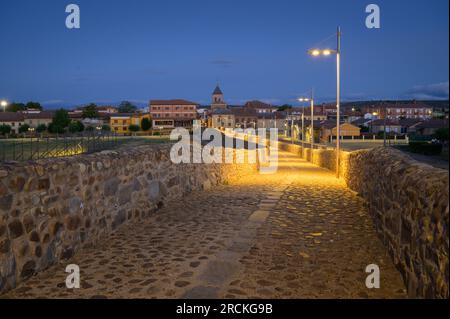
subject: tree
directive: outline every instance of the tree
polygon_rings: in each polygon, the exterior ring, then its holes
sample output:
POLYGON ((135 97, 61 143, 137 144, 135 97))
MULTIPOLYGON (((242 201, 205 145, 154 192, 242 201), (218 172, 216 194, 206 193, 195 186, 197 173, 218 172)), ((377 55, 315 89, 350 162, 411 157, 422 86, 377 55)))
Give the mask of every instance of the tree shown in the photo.
POLYGON ((47 126, 44 124, 39 124, 36 129, 36 130, 38 133, 42 133, 46 131, 47 130, 47 126))
POLYGON ((361 133, 365 133, 369 132, 369 127, 362 125, 360 126, 359 126, 361 130, 360 131, 361 133))
POLYGON ((120 103, 118 110, 119 113, 134 113, 137 109, 137 107, 129 102, 130 101, 124 101, 120 103))
POLYGON ((51 133, 64 133, 66 128, 67 128, 71 121, 70 119, 67 111, 63 109, 61 109, 57 111, 56 112, 51 123, 48 128, 51 133))
POLYGON ((0 125, 0 134, 3 135, 10 134, 11 130, 11 126, 4 124, 2 125, 0 125))
POLYGON ((151 129, 152 125, 151 121, 147 118, 143 118, 141 122, 141 129, 144 131, 149 131, 147 130, 151 129))
POLYGON ((434 135, 434 139, 435 138, 442 142, 446 142, 449 141, 449 128, 439 128, 441 129, 437 129, 434 135))
POLYGON ((28 132, 28 131, 30 127, 28 124, 24 124, 20 126, 19 129, 19 133, 24 133, 28 132))
POLYGON ((6 107, 6 111, 9 112, 15 112, 22 111, 26 110, 26 108, 25 104, 21 103, 15 103, 13 102, 6 107))
POLYGON ((128 129, 132 132, 138 132, 140 129, 141 128, 137 125, 130 125, 128 129))
POLYGON ((96 104, 92 103, 91 103, 83 109, 82 116, 84 118, 96 118, 98 117, 97 106, 96 104))
POLYGON ((292 105, 286 104, 285 104, 281 106, 279 108, 278 106, 278 111, 285 111, 291 109, 292 109, 292 105))
POLYGON ((26 108, 33 109, 41 110, 43 109, 40 103, 31 101, 26 104, 26 108))
POLYGON ((69 132, 73 133, 82 132, 84 130, 84 126, 82 122, 78 121, 73 121, 75 122, 71 122, 68 127, 69 132))
POLYGON ((68 127, 68 131, 71 133, 77 133, 79 129, 77 123, 78 122, 71 122, 68 127))
POLYGON ((109 125, 105 124, 103 125, 102 126, 102 130, 105 131, 111 131, 111 129, 109 125))

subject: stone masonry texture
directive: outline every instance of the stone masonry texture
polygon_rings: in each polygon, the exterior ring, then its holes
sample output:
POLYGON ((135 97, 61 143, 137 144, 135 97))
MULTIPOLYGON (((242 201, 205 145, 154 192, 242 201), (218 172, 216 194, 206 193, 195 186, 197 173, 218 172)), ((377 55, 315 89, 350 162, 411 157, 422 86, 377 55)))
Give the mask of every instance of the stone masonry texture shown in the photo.
POLYGON ((145 219, 155 211, 195 190, 206 190, 220 183, 226 183, 247 173, 256 171, 256 164, 239 165, 229 164, 186 164, 174 165, 170 160, 170 145, 136 147, 66 158, 47 159, 24 163, 6 163, 0 165, 0 293, 12 289, 19 283, 59 261, 69 259, 81 248, 95 245, 122 225, 132 221, 145 219))
POLYGON ((46 270, 34 275, 0 298, 260 298, 407 298, 406 290, 401 277, 382 243, 378 238, 364 202, 330 171, 316 166, 288 152, 279 152, 279 168, 275 174, 245 174, 209 189, 192 191, 181 199, 170 202, 144 219, 132 221, 124 224, 97 245, 81 249, 68 260, 61 260, 46 270), (378 264, 381 271, 381 289, 368 289, 365 284, 367 264, 378 264), (79 265, 81 274, 81 288, 67 289, 65 267, 69 264, 79 265))
POLYGON ((302 150, 299 145, 279 143, 280 154, 278 172, 272 175, 257 174, 257 164, 238 165, 232 164, 172 164, 169 159, 170 145, 146 146, 81 156, 24 163, 11 163, 0 166, 0 289, 4 298, 325 298, 448 298, 448 172, 417 163, 396 150, 382 148, 341 154, 340 179, 334 178, 335 154, 333 150, 302 150), (65 266, 71 263, 81 265, 82 289, 69 290, 65 286, 65 266), (381 269, 381 289, 365 288, 365 266, 376 263, 381 269))
MULTIPOLYGON (((350 152, 340 152, 340 176, 346 183, 348 187, 364 199, 378 234, 390 254, 395 265, 402 275, 410 297, 427 298, 449 298, 449 176, 448 171, 432 167, 415 161, 400 151, 390 148, 380 148, 350 152)), ((311 149, 302 150, 301 146, 293 144, 279 143, 279 148, 300 156, 317 165, 334 171, 336 166, 335 151, 328 149, 315 149, 311 159, 311 149)))

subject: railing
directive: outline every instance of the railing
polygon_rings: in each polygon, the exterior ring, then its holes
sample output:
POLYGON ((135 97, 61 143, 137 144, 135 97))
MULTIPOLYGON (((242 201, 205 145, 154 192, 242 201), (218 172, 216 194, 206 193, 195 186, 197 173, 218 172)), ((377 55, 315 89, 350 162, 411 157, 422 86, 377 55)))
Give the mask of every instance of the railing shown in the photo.
POLYGON ((86 153, 90 153, 115 148, 118 144, 117 134, 110 132, 100 132, 94 131, 75 134, 68 134, 51 136, 27 135, 17 138, 0 138, 0 162, 13 161, 20 161, 35 160, 45 158, 71 156, 86 153))

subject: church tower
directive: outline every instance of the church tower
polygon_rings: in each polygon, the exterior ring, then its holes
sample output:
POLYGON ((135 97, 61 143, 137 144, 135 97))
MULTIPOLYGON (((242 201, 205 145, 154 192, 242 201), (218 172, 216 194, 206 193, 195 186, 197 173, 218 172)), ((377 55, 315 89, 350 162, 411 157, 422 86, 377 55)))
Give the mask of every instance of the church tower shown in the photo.
POLYGON ((211 109, 213 111, 216 109, 226 109, 227 107, 227 105, 225 101, 224 102, 224 97, 219 85, 217 85, 212 94, 212 98, 211 109))

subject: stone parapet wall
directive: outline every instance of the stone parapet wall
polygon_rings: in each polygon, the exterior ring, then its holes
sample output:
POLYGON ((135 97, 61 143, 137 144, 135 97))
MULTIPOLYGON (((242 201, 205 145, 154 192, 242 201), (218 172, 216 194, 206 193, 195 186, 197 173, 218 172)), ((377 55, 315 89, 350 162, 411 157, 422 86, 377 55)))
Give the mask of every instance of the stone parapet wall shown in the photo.
POLYGON ((47 159, 24 163, 9 163, 0 164, 0 293, 15 287, 21 281, 61 260, 69 259, 80 248, 93 245, 124 223, 145 218, 170 201, 176 200, 190 192, 209 188, 220 183, 231 183, 246 174, 253 174, 257 169, 257 164, 173 164, 170 160, 170 145, 151 145, 70 157, 47 159))
POLYGON ((348 155, 348 169, 345 178, 348 186, 367 201, 369 212, 373 219, 375 227, 393 259, 394 263, 403 276, 409 296, 427 298, 449 298, 449 198, 448 194, 449 180, 448 172, 413 160, 399 151, 388 148, 376 148, 376 149, 353 152, 348 155))
MULTIPOLYGON (((398 150, 380 147, 374 149, 351 152, 342 151, 340 155, 340 178, 346 181, 347 186, 365 199, 376 229, 404 280, 410 297, 429 298, 449 298, 449 172, 417 162, 398 150)), ((315 149, 311 157, 311 149, 304 149, 299 145, 279 142, 279 149, 294 153, 319 166, 334 171, 336 165, 335 150, 315 149)))

